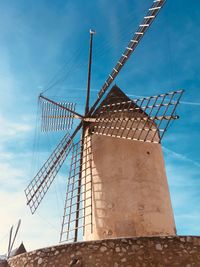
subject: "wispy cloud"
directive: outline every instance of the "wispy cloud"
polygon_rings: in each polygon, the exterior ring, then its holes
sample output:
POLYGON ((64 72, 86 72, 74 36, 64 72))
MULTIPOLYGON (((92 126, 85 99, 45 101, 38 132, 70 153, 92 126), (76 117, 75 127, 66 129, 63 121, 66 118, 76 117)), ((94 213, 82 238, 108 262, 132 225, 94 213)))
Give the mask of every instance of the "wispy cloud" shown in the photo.
POLYGON ((22 225, 16 244, 17 246, 22 240, 29 251, 36 248, 58 243, 58 240, 60 232, 61 220, 63 212, 66 184, 66 177, 59 175, 54 182, 38 210, 36 214, 32 215, 29 209, 26 205, 26 200, 24 190, 28 183, 33 177, 30 177, 30 167, 31 152, 23 153, 19 153, 5 152, 1 151, 0 156, 0 203, 5 203, 0 206, 0 212, 2 220, 0 230, 0 254, 2 254, 6 251, 8 243, 8 235, 9 227, 21 218, 22 220, 22 225), (51 207, 55 207, 53 211, 51 207), (6 233, 8 234, 4 239, 6 233), (42 231, 42 237, 40 236, 42 231))
POLYGON ((189 105, 194 106, 200 106, 200 103, 198 102, 194 102, 184 101, 180 101, 181 104, 189 105))
POLYGON ((9 117, 7 120, 7 118, 0 115, 0 124, 1 126, 0 131, 0 135, 1 141, 7 139, 15 137, 17 137, 26 133, 30 132, 33 128, 34 127, 30 124, 26 123, 22 121, 16 122, 16 120, 11 121, 9 117))
POLYGON ((60 229, 59 228, 60 224, 57 218, 58 218, 55 211, 52 211, 54 215, 49 218, 49 210, 41 209, 37 214, 33 216, 28 209, 24 204, 26 200, 24 194, 21 193, 21 190, 16 190, 15 192, 9 193, 1 192, 0 197, 0 203, 6 203, 6 208, 1 208, 0 210, 1 218, 5 218, 1 222, 0 237, 0 241, 3 237, 3 239, 0 243, 0 252, 2 253, 6 252, 7 247, 8 243, 8 234, 6 239, 4 238, 6 233, 8 233, 10 226, 17 222, 20 217, 22 219, 22 223, 21 227, 15 246, 19 245, 22 240, 28 250, 37 248, 40 242, 40 247, 49 245, 57 243, 60 229))
POLYGON ((200 209, 195 209, 194 211, 194 207, 200 200, 199 194, 200 182, 200 163, 194 160, 183 154, 167 148, 163 147, 165 158, 167 174, 170 187, 171 196, 175 217, 178 234, 185 235, 199 235, 200 230, 199 226, 200 214, 200 209))
MULTIPOLYGON (((184 105, 199 106, 200 106, 200 102, 196 102, 184 101, 180 101, 179 103, 184 105)), ((144 96, 145 95, 141 96, 141 95, 127 94, 129 97, 138 98, 144 98, 149 96, 151 95, 146 96, 148 95, 144 96)), ((160 93, 159 91, 158 93, 160 93)), ((167 91, 166 92, 167 94, 167 91)))
POLYGON ((200 168, 200 163, 196 161, 191 159, 184 155, 180 153, 178 153, 165 147, 163 147, 164 152, 168 153, 171 157, 172 156, 177 159, 183 161, 185 161, 194 165, 199 168, 200 168))

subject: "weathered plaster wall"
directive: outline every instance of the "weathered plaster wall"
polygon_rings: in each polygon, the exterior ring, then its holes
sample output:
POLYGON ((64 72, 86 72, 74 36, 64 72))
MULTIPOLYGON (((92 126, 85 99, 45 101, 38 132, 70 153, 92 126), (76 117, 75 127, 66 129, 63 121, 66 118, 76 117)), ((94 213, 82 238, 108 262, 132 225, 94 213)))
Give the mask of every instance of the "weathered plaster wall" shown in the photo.
POLYGON ((97 241, 84 242, 69 244, 46 248, 23 254, 9 260, 9 267, 33 267, 37 266, 42 267, 66 267, 70 266, 89 267, 164 267, 200 267, 200 237, 141 237, 139 238, 134 238, 112 239, 97 241))
POLYGON ((165 169, 161 145, 159 144, 141 142, 97 135, 93 135, 91 149, 92 153, 92 206, 93 210, 92 214, 93 228, 91 233, 91 228, 89 224, 90 216, 86 217, 86 223, 84 240, 96 240, 110 238, 136 236, 147 236, 176 235, 176 231, 165 169))

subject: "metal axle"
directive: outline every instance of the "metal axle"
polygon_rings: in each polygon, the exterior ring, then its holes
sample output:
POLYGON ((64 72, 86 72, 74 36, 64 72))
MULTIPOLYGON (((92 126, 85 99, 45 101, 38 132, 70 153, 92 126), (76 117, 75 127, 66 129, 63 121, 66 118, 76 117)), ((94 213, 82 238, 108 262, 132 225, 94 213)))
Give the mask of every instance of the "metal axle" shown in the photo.
POLYGON ((92 57, 93 41, 93 35, 97 33, 93 30, 90 30, 90 42, 89 55, 88 68, 88 72, 87 89, 86 103, 85 110, 85 115, 89 112, 89 108, 90 92, 91 76, 91 71, 92 61, 92 57))

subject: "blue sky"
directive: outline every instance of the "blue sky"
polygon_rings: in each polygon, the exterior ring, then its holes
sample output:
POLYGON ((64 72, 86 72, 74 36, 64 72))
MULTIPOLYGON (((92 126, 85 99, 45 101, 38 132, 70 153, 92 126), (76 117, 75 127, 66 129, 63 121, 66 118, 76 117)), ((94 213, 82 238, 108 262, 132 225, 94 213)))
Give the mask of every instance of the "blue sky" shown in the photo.
MULTIPOLYGON (((49 96, 77 102, 78 111, 83 112, 86 84, 89 29, 94 28, 97 32, 94 38, 94 49, 91 98, 94 102, 97 93, 118 59, 153 0, 138 1, 134 0, 63 1, 7 1, 1 0, 0 5, 0 116, 0 210, 1 218, 0 237, 0 253, 4 253, 7 245, 9 227, 21 217, 22 226, 18 239, 19 243, 22 239, 29 250, 58 242, 68 167, 67 162, 55 181, 49 193, 36 214, 32 216, 25 203, 24 189, 61 135, 50 134, 46 135, 39 133, 39 128, 36 124, 37 98, 40 91, 47 89, 53 77, 61 81, 45 93, 49 96)), ((200 4, 196 1, 190 2, 183 0, 172 1, 168 0, 166 5, 115 82, 129 95, 138 96, 146 96, 179 89, 185 89, 185 93, 178 111, 181 119, 172 124, 163 141, 163 149, 165 157, 166 167, 178 234, 199 235, 200 231, 200 209, 198 204, 200 199, 200 158, 199 154, 200 146, 199 138, 200 122, 200 79, 199 70, 200 46, 199 12, 200 4)))

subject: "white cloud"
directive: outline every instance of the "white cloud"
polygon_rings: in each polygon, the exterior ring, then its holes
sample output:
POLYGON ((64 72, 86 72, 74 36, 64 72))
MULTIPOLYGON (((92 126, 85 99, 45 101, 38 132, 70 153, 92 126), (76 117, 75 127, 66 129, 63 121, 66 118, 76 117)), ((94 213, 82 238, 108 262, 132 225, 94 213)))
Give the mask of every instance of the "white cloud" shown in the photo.
POLYGON ((14 167, 11 166, 13 165, 7 162, 3 163, 0 163, 0 180, 1 186, 4 185, 9 186, 9 188, 10 188, 17 185, 15 184, 19 184, 19 179, 21 179, 21 177, 24 177, 25 169, 21 169, 14 167))
MULTIPOLYGON (((31 152, 23 153, 0 152, 0 210, 1 219, 0 236, 0 254, 6 253, 8 238, 8 234, 10 226, 17 222, 20 217, 22 220, 22 224, 18 239, 17 238, 16 247, 22 240, 28 250, 32 250, 41 247, 57 244, 59 239, 61 220, 63 213, 64 200, 65 196, 66 177, 64 177, 60 174, 56 178, 44 200, 42 202, 36 214, 32 215, 29 209, 26 205, 26 200, 24 190, 28 183, 33 177, 30 177, 30 165, 31 152)), ((43 158, 46 153, 41 152, 43 158)), ((31 175, 33 175, 32 171, 31 175)))
POLYGON ((22 223, 21 227, 15 246, 19 245, 22 240, 29 251, 30 250, 56 243, 58 242, 59 232, 59 226, 61 225, 55 226, 57 223, 57 218, 53 216, 56 214, 53 210, 50 217, 48 213, 51 211, 43 209, 43 217, 39 215, 32 215, 28 209, 25 205, 25 197, 22 190, 17 190, 17 191, 10 193, 1 192, 0 197, 0 203, 2 203, 0 209, 1 218, 4 218, 1 220, 0 237, 0 250, 1 254, 5 253, 7 248, 8 242, 8 233, 11 225, 15 224, 20 217, 22 219, 22 223), (7 235, 5 239, 5 234, 7 235))
POLYGON ((21 139, 23 136, 21 135, 23 135, 29 132, 33 129, 32 125, 22 121, 18 122, 10 120, 10 118, 2 117, 4 116, 0 115, 0 126, 1 124, 0 131, 0 136, 1 144, 2 142, 14 137, 17 138, 21 136, 21 139))
MULTIPOLYGON (((1 217, 0 238, 0 254, 4 254, 6 251, 8 243, 8 233, 11 226, 18 221, 20 217, 22 220, 22 224, 16 244, 16 247, 22 240, 29 251, 36 248, 58 243, 58 240, 60 231, 61 209, 63 205, 63 195, 61 200, 59 196, 60 187, 63 183, 62 177, 60 174, 57 178, 57 182, 55 182, 46 198, 43 202, 38 212, 33 216, 26 204, 24 190, 28 183, 31 179, 33 174, 33 170, 31 170, 31 160, 33 157, 33 153, 31 147, 26 145, 27 140, 30 140, 30 135, 33 129, 31 121, 34 121, 27 116, 20 116, 17 121, 15 119, 7 118, 2 115, 0 115, 0 187, 0 213, 1 217), (55 207, 52 212, 52 207, 55 207)), ((44 159, 48 156, 46 151, 40 151, 37 155, 37 159, 44 159)))

